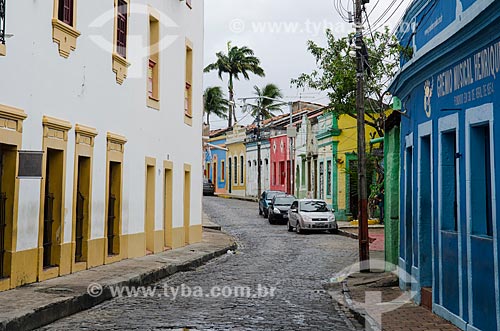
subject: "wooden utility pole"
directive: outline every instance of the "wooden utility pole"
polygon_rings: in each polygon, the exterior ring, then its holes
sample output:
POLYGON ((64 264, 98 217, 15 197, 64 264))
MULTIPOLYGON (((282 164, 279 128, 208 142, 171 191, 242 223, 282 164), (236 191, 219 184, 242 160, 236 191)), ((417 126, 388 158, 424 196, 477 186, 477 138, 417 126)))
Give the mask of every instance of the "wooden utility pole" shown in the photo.
POLYGON ((367 206, 368 202, 367 182, 366 173, 366 153, 365 130, 364 88, 364 58, 363 45, 362 8, 364 0, 356 0, 356 11, 355 15, 356 35, 356 51, 357 73, 357 83, 356 106, 357 113, 358 153, 358 219, 359 257, 361 265, 361 272, 370 272, 369 255, 368 224, 368 210, 367 206))

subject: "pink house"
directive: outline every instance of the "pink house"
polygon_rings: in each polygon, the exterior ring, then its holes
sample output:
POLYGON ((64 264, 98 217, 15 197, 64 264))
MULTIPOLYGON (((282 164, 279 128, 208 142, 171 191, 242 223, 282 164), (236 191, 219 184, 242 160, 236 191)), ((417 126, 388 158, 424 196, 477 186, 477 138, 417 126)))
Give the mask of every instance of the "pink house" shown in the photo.
POLYGON ((289 152, 289 139, 286 134, 270 137, 270 160, 271 164, 270 167, 270 189, 273 190, 283 191, 292 194, 290 187, 290 181, 291 177, 290 173, 289 152))

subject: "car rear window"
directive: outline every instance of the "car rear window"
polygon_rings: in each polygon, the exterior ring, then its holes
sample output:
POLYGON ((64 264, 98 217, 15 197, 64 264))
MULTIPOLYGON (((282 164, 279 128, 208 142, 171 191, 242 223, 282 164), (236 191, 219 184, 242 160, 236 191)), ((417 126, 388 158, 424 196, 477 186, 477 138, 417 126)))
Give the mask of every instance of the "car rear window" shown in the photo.
POLYGON ((275 196, 279 194, 284 194, 281 192, 268 192, 267 195, 267 200, 270 200, 275 197, 275 196))
POLYGON ((276 197, 275 200, 275 205, 288 205, 288 206, 292 204, 295 199, 294 197, 276 197))

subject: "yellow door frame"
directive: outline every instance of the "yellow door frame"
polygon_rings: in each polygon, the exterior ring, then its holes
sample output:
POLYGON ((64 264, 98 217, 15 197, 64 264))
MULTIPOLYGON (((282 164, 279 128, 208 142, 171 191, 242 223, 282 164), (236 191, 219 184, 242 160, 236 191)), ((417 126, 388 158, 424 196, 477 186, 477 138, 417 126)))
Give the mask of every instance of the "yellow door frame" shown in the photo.
POLYGON ((73 202, 72 233, 71 272, 75 272, 87 269, 88 267, 89 251, 89 243, 91 230, 92 194, 93 155, 95 138, 98 134, 96 129, 79 124, 75 124, 75 146, 74 169, 73 194, 73 202), (88 178, 84 178, 88 186, 88 195, 84 207, 84 213, 86 213, 86 222, 83 227, 83 243, 82 254, 85 260, 81 262, 76 262, 75 256, 76 250, 76 236, 77 200, 79 176, 79 157, 85 157, 89 159, 89 169, 88 178))
MULTIPOLYGON (((18 210, 19 192, 19 180, 17 177, 18 157, 16 154, 14 168, 14 187, 9 189, 13 192, 12 207, 12 213, 11 217, 12 223, 7 225, 5 229, 6 236, 5 249, 5 261, 6 274, 10 275, 0 280, 0 292, 23 284, 36 281, 36 264, 31 264, 31 270, 24 269, 26 265, 21 262, 21 253, 16 253, 17 237, 18 210)), ((12 147, 14 153, 21 149, 22 143, 23 122, 27 117, 23 110, 16 108, 0 104, 0 143, 12 147)))
POLYGON ((41 281, 57 277, 57 276, 69 274, 71 270, 71 243, 64 243, 64 231, 65 197, 66 167, 68 132, 72 127, 71 123, 63 120, 47 116, 43 116, 42 122, 43 128, 43 140, 42 147, 44 152, 42 166, 42 172, 43 176, 40 187, 40 203, 38 245, 38 280, 41 281), (53 260, 57 266, 43 269, 43 251, 44 216, 45 208, 44 204, 45 198, 46 175, 49 149, 62 152, 62 158, 61 169, 56 170, 61 177, 61 185, 59 195, 59 206, 55 210, 56 215, 58 215, 58 228, 53 228, 53 235, 55 250, 53 260))
POLYGON ((163 199, 164 234, 164 244, 165 248, 170 248, 174 247, 172 230, 173 226, 173 165, 173 161, 163 161, 164 175, 164 188, 163 199))
POLYGON ((184 242, 189 245, 190 241, 190 224, 191 212, 190 208, 191 202, 191 165, 184 163, 184 202, 183 206, 184 214, 183 224, 184 232, 184 242))
POLYGON ((126 257, 127 248, 125 242, 123 242, 122 225, 122 212, 123 190, 123 169, 124 149, 127 139, 123 136, 111 132, 107 132, 107 145, 106 168, 105 196, 104 241, 104 264, 107 264, 119 261, 126 257), (110 166, 113 161, 120 164, 119 184, 115 191, 118 198, 117 204, 115 210, 116 211, 115 215, 116 219, 115 224, 115 233, 118 238, 114 245, 118 252, 116 255, 107 255, 108 241, 107 235, 108 227, 107 221, 109 204, 109 189, 110 181, 115 179, 110 179, 110 166))

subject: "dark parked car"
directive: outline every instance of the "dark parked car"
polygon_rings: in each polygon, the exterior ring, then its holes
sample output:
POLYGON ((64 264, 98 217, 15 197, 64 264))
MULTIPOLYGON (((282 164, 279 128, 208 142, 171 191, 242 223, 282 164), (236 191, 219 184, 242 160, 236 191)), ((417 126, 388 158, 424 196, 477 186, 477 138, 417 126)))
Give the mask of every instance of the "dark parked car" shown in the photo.
POLYGON ((269 204, 274 196, 278 195, 285 195, 286 193, 281 191, 277 191, 265 190, 261 195, 259 201, 259 215, 264 215, 267 219, 268 215, 268 210, 269 204))
POLYGON ((203 181, 203 195, 214 195, 215 191, 215 187, 212 182, 208 179, 204 178, 203 181))
POLYGON ((268 219, 270 224, 274 224, 279 221, 281 223, 287 223, 288 219, 288 211, 291 205, 296 198, 292 195, 276 195, 272 200, 268 208, 268 219))

